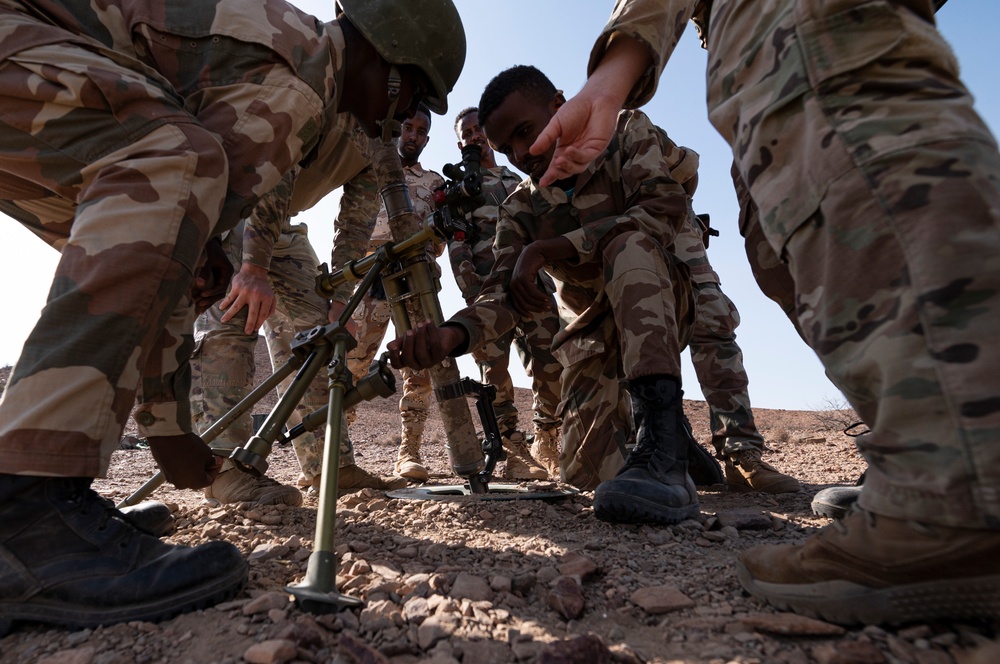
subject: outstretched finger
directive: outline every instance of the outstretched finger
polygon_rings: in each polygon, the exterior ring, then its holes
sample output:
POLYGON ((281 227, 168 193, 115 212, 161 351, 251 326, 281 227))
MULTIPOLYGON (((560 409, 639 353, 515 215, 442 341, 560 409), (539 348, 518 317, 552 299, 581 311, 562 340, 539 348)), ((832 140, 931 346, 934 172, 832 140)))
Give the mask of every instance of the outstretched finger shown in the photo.
POLYGON ((562 133, 562 127, 558 115, 553 117, 536 139, 529 149, 529 153, 533 155, 541 155, 548 151, 553 144, 557 144, 557 142, 562 133))

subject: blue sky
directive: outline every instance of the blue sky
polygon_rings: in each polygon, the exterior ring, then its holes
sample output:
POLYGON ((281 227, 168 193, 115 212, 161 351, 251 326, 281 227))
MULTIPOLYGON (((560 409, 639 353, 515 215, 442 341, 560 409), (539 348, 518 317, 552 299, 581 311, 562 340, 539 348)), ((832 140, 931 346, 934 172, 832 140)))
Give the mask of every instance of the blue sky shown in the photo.
MULTIPOLYGON (((743 316, 737 339, 743 348, 754 406, 789 409, 816 409, 841 400, 839 392, 825 377, 820 363, 798 337, 777 306, 760 294, 750 273, 736 225, 738 208, 729 175, 731 151, 707 121, 704 88, 705 53, 699 48, 693 28, 688 29, 666 70, 655 98, 643 110, 678 143, 693 148, 701 154, 700 182, 694 205, 698 212, 708 212, 722 236, 712 239, 709 255, 726 291, 743 316)), ((606 21, 613 3, 575 0, 507 0, 500 4, 477 0, 456 0, 469 37, 466 67, 449 101, 449 116, 434 116, 430 141, 420 160, 425 167, 440 171, 442 165, 460 159, 452 124, 455 111, 476 103, 485 84, 498 72, 517 63, 539 66, 569 97, 584 83, 587 57, 595 36, 606 21)), ((11 219, 0 216, 0 273, 6 317, 0 329, 0 364, 13 364, 45 298, 59 255, 11 219)), ((995 134, 1000 126, 1000 96, 994 67, 1000 62, 1000 41, 987 35, 988 26, 1000 26, 1000 3, 990 0, 958 0, 948 3, 938 14, 939 27, 957 54, 966 84, 976 97, 977 108, 995 134)), ((339 192, 295 219, 308 224, 310 237, 322 261, 328 259, 339 192)), ((463 305, 445 261, 441 300, 446 316, 463 305)), ((327 21, 333 17, 332 0, 299 0, 293 4, 327 21)), ((685 358, 684 384, 687 398, 702 399, 690 362, 685 358)), ((525 388, 531 384, 514 358, 512 372, 516 384, 525 388)), ((467 359, 460 364, 463 375, 478 376, 473 363, 467 359)))

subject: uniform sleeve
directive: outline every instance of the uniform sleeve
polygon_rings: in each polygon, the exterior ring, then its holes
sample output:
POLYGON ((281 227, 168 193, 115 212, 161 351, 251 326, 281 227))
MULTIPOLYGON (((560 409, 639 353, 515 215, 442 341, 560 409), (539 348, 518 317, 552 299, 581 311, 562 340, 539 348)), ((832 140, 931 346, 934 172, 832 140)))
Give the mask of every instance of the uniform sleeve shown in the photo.
POLYGON ((629 36, 647 45, 653 58, 653 64, 638 81, 626 101, 625 108, 637 108, 648 102, 655 93, 660 75, 681 36, 688 21, 692 16, 696 5, 701 4, 696 0, 617 0, 613 13, 598 38, 592 50, 588 66, 588 76, 592 73, 606 53, 611 42, 618 34, 629 36))
POLYGON ((476 272, 473 260, 474 256, 472 248, 467 241, 452 239, 448 244, 449 256, 453 275, 463 298, 468 304, 479 293, 480 279, 476 272))
MULTIPOLYGON (((422 220, 431 215, 437 207, 433 199, 434 191, 446 183, 442 175, 432 171, 427 171, 425 180, 421 182, 421 186, 409 189, 414 197, 413 203, 415 212, 419 215, 422 220)), ((433 241, 428 244, 428 252, 435 258, 442 257, 446 243, 433 241)))
POLYGON ((275 187, 259 201, 244 228, 242 262, 269 269, 274 247, 288 218, 291 195, 298 169, 296 168, 285 175, 276 187, 275 187))
MULTIPOLYGON (((367 251, 378 212, 381 206, 378 194, 378 187, 373 168, 367 168, 353 178, 344 185, 338 214, 334 222, 334 233, 331 257, 331 270, 340 269, 350 261, 362 258, 367 251)), ((334 301, 347 302, 353 292, 354 284, 347 282, 338 288, 331 297, 334 301)))
POLYGON ((529 239, 503 205, 500 210, 494 247, 495 264, 484 282, 481 291, 473 304, 455 314, 447 323, 462 326, 468 334, 469 342, 467 348, 459 349, 461 353, 473 351, 513 329, 522 320, 509 301, 509 284, 514 267, 523 248, 529 239))

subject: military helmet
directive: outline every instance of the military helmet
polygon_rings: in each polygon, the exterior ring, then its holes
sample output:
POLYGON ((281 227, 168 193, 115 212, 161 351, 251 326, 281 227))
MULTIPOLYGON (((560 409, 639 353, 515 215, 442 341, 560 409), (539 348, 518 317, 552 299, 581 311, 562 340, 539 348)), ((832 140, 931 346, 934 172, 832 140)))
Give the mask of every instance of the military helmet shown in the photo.
POLYGON ((447 95, 453 88, 463 68, 466 55, 466 39, 460 16, 452 0, 337 0, 344 14, 385 61, 397 65, 413 65, 421 69, 434 89, 423 101, 434 112, 444 115, 447 111, 447 95))

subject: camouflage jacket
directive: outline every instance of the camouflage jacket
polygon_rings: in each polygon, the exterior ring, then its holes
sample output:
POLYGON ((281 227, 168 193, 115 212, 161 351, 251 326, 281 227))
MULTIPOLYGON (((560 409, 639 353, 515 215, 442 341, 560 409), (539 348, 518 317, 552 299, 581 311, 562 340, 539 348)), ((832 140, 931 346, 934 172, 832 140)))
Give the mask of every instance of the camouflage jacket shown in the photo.
MULTIPOLYGON (((704 241, 704 231, 700 223, 692 213, 681 227, 674 241, 672 251, 689 268, 692 280, 696 283, 719 283, 719 278, 709 262, 704 241)), ((684 187, 687 194, 693 197, 696 180, 692 180, 697 173, 700 160, 699 154, 692 149, 676 145, 663 130, 657 127, 660 132, 670 170, 671 177, 684 187)))
MULTIPOLYGON (((370 162, 370 141, 357 130, 355 120, 347 114, 340 114, 336 128, 325 134, 312 159, 304 168, 298 167, 289 172, 278 185, 259 202, 243 231, 243 262, 268 268, 277 237, 291 229, 290 217, 309 208, 337 188, 343 186, 338 223, 356 232, 335 234, 332 258, 335 265, 362 257, 369 243, 370 223, 379 208, 378 187, 370 162)), ((350 285, 335 294, 338 298, 350 296, 350 285)))
POLYGON ((493 250, 499 207, 522 180, 504 165, 495 168, 482 170, 482 189, 487 202, 472 212, 472 221, 478 230, 478 234, 459 240, 454 239, 448 243, 449 256, 454 277, 464 299, 468 305, 479 295, 483 284, 490 273, 495 262, 493 250))
POLYGON ((561 303, 578 317, 569 327, 579 329, 603 314, 606 304, 602 251, 612 239, 625 232, 641 231, 665 247, 670 247, 692 214, 689 197, 679 183, 669 175, 673 166, 684 161, 676 145, 664 143, 665 134, 640 111, 621 111, 615 134, 607 151, 576 178, 574 187, 569 193, 557 187, 540 188, 531 179, 523 181, 500 208, 495 246, 496 263, 475 303, 457 313, 449 322, 462 325, 470 335, 467 350, 472 350, 514 328, 520 317, 508 301, 510 277, 522 248, 530 242, 563 236, 576 247, 577 255, 570 259, 549 263, 544 270, 556 281, 557 295, 561 303))

